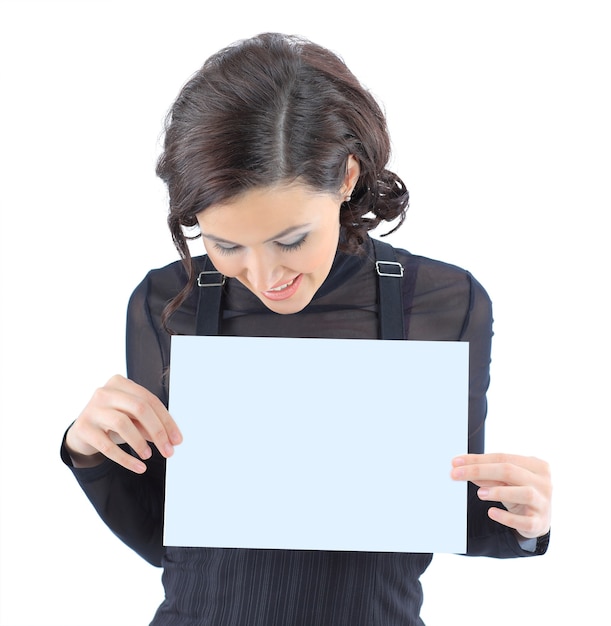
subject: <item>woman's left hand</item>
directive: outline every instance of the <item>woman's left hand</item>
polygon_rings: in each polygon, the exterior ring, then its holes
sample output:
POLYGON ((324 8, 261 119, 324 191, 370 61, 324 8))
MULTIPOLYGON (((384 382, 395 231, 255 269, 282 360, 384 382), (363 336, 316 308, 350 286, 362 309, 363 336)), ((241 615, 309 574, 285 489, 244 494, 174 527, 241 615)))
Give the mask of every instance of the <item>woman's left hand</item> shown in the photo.
POLYGON ((550 530, 551 516, 551 499, 552 487, 549 467, 546 462, 536 458, 516 455, 491 453, 493 454, 466 454, 453 459, 451 476, 455 480, 469 480, 479 487, 478 496, 482 501, 500 501, 507 510, 492 506, 488 512, 490 518, 517 531, 523 538, 535 538, 546 534, 550 530))

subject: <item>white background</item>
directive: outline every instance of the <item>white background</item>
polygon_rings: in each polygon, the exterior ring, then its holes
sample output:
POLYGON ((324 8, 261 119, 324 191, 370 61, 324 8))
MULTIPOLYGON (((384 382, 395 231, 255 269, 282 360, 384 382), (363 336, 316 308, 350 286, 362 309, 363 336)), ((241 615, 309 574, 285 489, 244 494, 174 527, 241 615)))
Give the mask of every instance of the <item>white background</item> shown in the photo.
POLYGON ((464 266, 486 286, 494 302, 496 318, 487 449, 542 456, 551 462, 555 485, 553 539, 549 554, 541 558, 501 561, 439 554, 423 578, 425 623, 513 624, 602 623, 606 614, 609 503, 605 478, 609 448, 608 234, 610 158, 609 27, 605 1, 345 2, 224 2, 158 2, 32 1, 0 2, 0 142, 2 283, 1 288, 1 533, 0 625, 5 626, 75 626, 147 624, 163 596, 159 573, 122 545, 99 520, 57 454, 62 433, 98 387, 115 372, 124 373, 124 314, 128 296, 147 270, 177 258, 165 225, 166 193, 154 173, 163 116, 183 83, 213 51, 237 39, 271 29, 301 34, 336 50, 385 106, 394 143, 393 167, 404 179, 413 197, 407 223, 392 241, 412 251, 464 266))

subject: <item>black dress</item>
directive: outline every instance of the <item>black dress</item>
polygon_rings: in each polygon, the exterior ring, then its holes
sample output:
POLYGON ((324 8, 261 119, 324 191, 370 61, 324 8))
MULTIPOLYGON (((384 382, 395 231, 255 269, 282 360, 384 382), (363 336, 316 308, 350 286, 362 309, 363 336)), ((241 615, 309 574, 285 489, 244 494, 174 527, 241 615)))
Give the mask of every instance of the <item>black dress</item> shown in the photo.
MULTIPOLYGON (((419 614, 423 596, 419 579, 432 559, 432 554, 189 548, 162 547, 163 487, 166 461, 155 452, 144 475, 136 475, 109 461, 88 470, 73 468, 64 446, 61 455, 104 521, 120 539, 151 563, 164 568, 163 579, 166 596, 151 624, 155 626, 386 626, 422 624, 419 614)), ((484 289, 469 273, 457 267, 397 250, 397 258, 405 268, 404 319, 408 339, 466 341, 470 343, 469 452, 480 453, 484 451, 484 429, 492 331, 491 303, 484 289)), ((378 337, 377 292, 371 241, 365 256, 337 254, 330 274, 309 305, 298 314, 280 315, 269 310, 236 280, 228 280, 224 288, 221 331, 223 335, 343 338, 374 338, 378 337)), ((127 320, 127 376, 156 394, 167 405, 167 373, 170 339, 160 320, 163 307, 185 285, 186 273, 179 261, 149 273, 130 298, 127 320)), ((505 558, 543 553, 547 542, 540 541, 534 553, 521 548, 513 531, 490 520, 485 511, 494 504, 481 502, 470 484, 468 515, 468 554, 505 558)), ((170 320, 171 329, 178 334, 195 334, 196 300, 195 290, 170 320)), ((377 379, 372 364, 351 364, 359 383, 376 391, 377 379)))

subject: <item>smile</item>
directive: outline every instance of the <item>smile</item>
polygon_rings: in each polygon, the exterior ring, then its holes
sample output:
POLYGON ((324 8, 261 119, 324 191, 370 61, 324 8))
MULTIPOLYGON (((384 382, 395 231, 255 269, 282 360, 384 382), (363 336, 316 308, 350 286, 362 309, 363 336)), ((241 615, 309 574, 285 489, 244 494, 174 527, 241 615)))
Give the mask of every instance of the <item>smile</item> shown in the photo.
POLYGON ((276 292, 280 292, 286 289, 292 285, 296 279, 292 279, 291 281, 281 286, 269 289, 269 291, 276 292))
POLYGON ((298 290, 304 274, 300 274, 288 282, 277 287, 271 288, 263 292, 263 296, 270 300, 278 301, 287 299, 292 297, 298 290))

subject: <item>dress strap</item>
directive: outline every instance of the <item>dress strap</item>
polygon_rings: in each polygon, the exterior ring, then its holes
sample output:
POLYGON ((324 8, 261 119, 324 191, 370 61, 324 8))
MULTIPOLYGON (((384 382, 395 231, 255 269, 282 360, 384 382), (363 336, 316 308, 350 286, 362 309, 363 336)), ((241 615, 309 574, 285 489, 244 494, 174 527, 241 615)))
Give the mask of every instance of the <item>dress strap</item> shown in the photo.
POLYGON ((379 339, 406 339, 405 330, 402 287, 404 272, 404 268, 397 260, 394 249, 390 244, 372 238, 376 260, 375 265, 378 287, 378 305, 379 339))
POLYGON ((199 291, 198 298, 196 326, 196 335, 219 335, 221 316, 221 305, 223 288, 226 279, 224 275, 217 271, 207 255, 204 255, 202 269, 199 273, 197 279, 197 283, 199 291))

